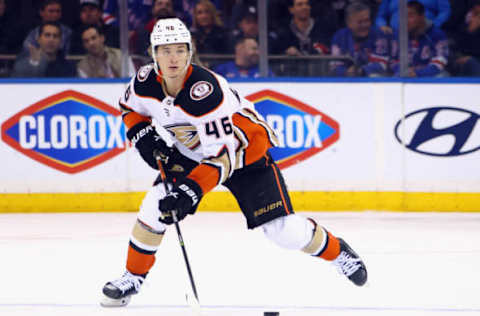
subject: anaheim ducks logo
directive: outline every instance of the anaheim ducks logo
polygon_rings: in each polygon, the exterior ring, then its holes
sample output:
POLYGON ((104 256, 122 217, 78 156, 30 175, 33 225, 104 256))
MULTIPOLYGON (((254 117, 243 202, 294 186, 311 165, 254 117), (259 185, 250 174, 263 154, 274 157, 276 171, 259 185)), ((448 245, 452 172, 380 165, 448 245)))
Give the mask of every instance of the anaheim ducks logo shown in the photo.
POLYGON ((164 126, 169 132, 173 133, 175 138, 179 140, 182 144, 188 148, 193 151, 200 145, 200 141, 197 130, 194 126, 187 124, 183 125, 176 125, 164 126))
POLYGON ((206 81, 201 81, 194 83, 190 90, 190 96, 193 100, 198 101, 203 99, 210 95, 213 91, 213 85, 210 83, 206 81))

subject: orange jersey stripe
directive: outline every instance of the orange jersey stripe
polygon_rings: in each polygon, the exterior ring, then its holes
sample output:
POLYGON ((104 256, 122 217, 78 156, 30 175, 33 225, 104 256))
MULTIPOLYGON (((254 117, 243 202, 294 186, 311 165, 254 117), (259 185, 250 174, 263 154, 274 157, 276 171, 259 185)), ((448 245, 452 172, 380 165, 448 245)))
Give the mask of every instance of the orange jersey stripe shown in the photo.
POLYGON ((243 131, 248 140, 248 146, 245 150, 245 165, 248 165, 260 159, 267 151, 272 145, 270 141, 269 136, 265 128, 260 125, 253 122, 249 119, 237 113, 232 116, 233 124, 243 131))
POLYGON ((271 166, 274 172, 276 182, 277 182, 278 189, 281 195, 282 201, 284 206, 287 213, 288 214, 292 213, 291 212, 288 208, 288 204, 286 202, 285 196, 283 190, 282 191, 282 186, 279 180, 279 178, 276 167, 272 164, 271 166))
POLYGON ((208 192, 215 188, 219 182, 220 177, 220 173, 218 169, 212 166, 203 163, 195 167, 187 177, 199 184, 201 188, 204 196, 208 192))
POLYGON ((124 123, 128 129, 129 129, 139 123, 144 121, 147 122, 151 122, 150 118, 139 114, 135 112, 131 112, 124 115, 123 118, 124 123))

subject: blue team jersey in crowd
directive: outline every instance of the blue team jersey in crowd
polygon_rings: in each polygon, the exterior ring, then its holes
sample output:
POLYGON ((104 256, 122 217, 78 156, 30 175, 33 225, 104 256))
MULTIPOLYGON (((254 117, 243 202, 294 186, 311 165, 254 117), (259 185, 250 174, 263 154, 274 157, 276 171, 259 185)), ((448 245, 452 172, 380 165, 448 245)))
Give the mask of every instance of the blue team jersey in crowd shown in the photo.
MULTIPOLYGON (((388 68, 390 49, 389 50, 390 41, 389 37, 378 28, 371 26, 368 37, 362 41, 355 41, 352 31, 348 28, 341 29, 334 34, 332 41, 332 47, 331 51, 333 56, 351 56, 356 65, 362 69, 364 74, 368 76, 379 75, 384 75, 388 68)), ((345 76, 348 68, 354 64, 350 62, 336 61, 331 64, 333 69, 333 75, 340 76, 345 76)))
MULTIPOLYGON (((153 4, 153 0, 127 0, 128 14, 128 25, 130 30, 133 30, 141 26, 142 24, 147 22, 150 16, 151 9, 153 4)), ((104 4, 104 8, 103 19, 106 24, 118 24, 118 11, 119 9, 117 0, 105 0, 104 4)))
MULTIPOLYGON (((413 67, 417 77, 432 77, 442 75, 445 71, 448 61, 449 53, 448 40, 444 32, 435 26, 430 26, 422 35, 414 39, 409 37, 408 51, 409 59, 409 67, 413 67)), ((398 41, 395 40, 392 45, 393 57, 392 69, 397 76, 399 73, 399 56, 398 41)), ((398 39, 398 34, 396 34, 393 39, 398 39)))
MULTIPOLYGON (((214 68, 215 72, 227 78, 256 78, 260 77, 260 74, 258 65, 253 67, 248 68, 239 68, 233 61, 227 63, 221 64, 214 68)), ((268 75, 271 76, 271 73, 268 75)))

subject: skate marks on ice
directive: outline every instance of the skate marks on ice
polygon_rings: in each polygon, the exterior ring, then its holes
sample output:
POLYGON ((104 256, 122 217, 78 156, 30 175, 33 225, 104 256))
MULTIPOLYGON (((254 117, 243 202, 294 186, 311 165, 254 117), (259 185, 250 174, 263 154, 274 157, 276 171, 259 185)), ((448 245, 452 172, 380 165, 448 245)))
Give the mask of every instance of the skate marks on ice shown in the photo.
MULTIPOLYGON (((300 253, 279 249, 264 238, 261 231, 247 231, 241 213, 215 213, 201 212, 182 222, 182 230, 205 316, 263 316, 263 311, 280 311, 280 316, 357 315, 364 316, 480 315, 480 276, 477 271, 480 264, 480 214, 396 213, 373 212, 351 213, 301 213, 316 219, 320 224, 346 240, 365 261, 369 274, 369 286, 360 288, 353 285, 342 276, 338 275, 333 266, 300 253)), ((0 214, 0 248, 5 257, 0 262, 3 284, 9 285, 0 287, 0 315, 27 316, 33 315, 64 316, 131 315, 139 316, 162 315, 192 315, 185 301, 185 293, 190 288, 177 238, 173 229, 167 233, 157 255, 157 262, 149 275, 141 293, 133 297, 129 307, 109 310, 99 307, 99 300, 103 283, 123 273, 129 236, 136 213, 114 213, 58 214, 0 214)))

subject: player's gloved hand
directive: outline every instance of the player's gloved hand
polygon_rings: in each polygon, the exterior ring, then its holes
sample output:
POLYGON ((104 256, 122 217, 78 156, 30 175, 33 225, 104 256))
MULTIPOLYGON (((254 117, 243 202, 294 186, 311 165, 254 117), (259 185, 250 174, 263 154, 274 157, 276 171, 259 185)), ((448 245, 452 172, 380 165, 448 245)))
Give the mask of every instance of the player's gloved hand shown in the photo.
MULTIPOLYGON (((146 122, 140 122, 128 130, 127 135, 128 139, 134 144, 144 161, 148 163, 149 166, 157 170, 158 170, 158 166, 155 158, 153 154, 154 151, 157 150, 164 156, 164 160, 168 163, 168 160, 175 160, 170 158, 170 156, 174 156, 178 150, 168 146, 161 138, 154 128, 150 123, 146 122)), ((182 155, 179 152, 178 155, 182 155)))
POLYGON ((184 219, 188 214, 194 214, 194 213, 203 193, 199 185, 195 181, 185 178, 183 182, 175 185, 170 193, 165 197, 159 201, 159 209, 162 214, 159 218, 160 221, 168 225, 173 223, 172 211, 176 212, 177 220, 180 221, 184 219))

